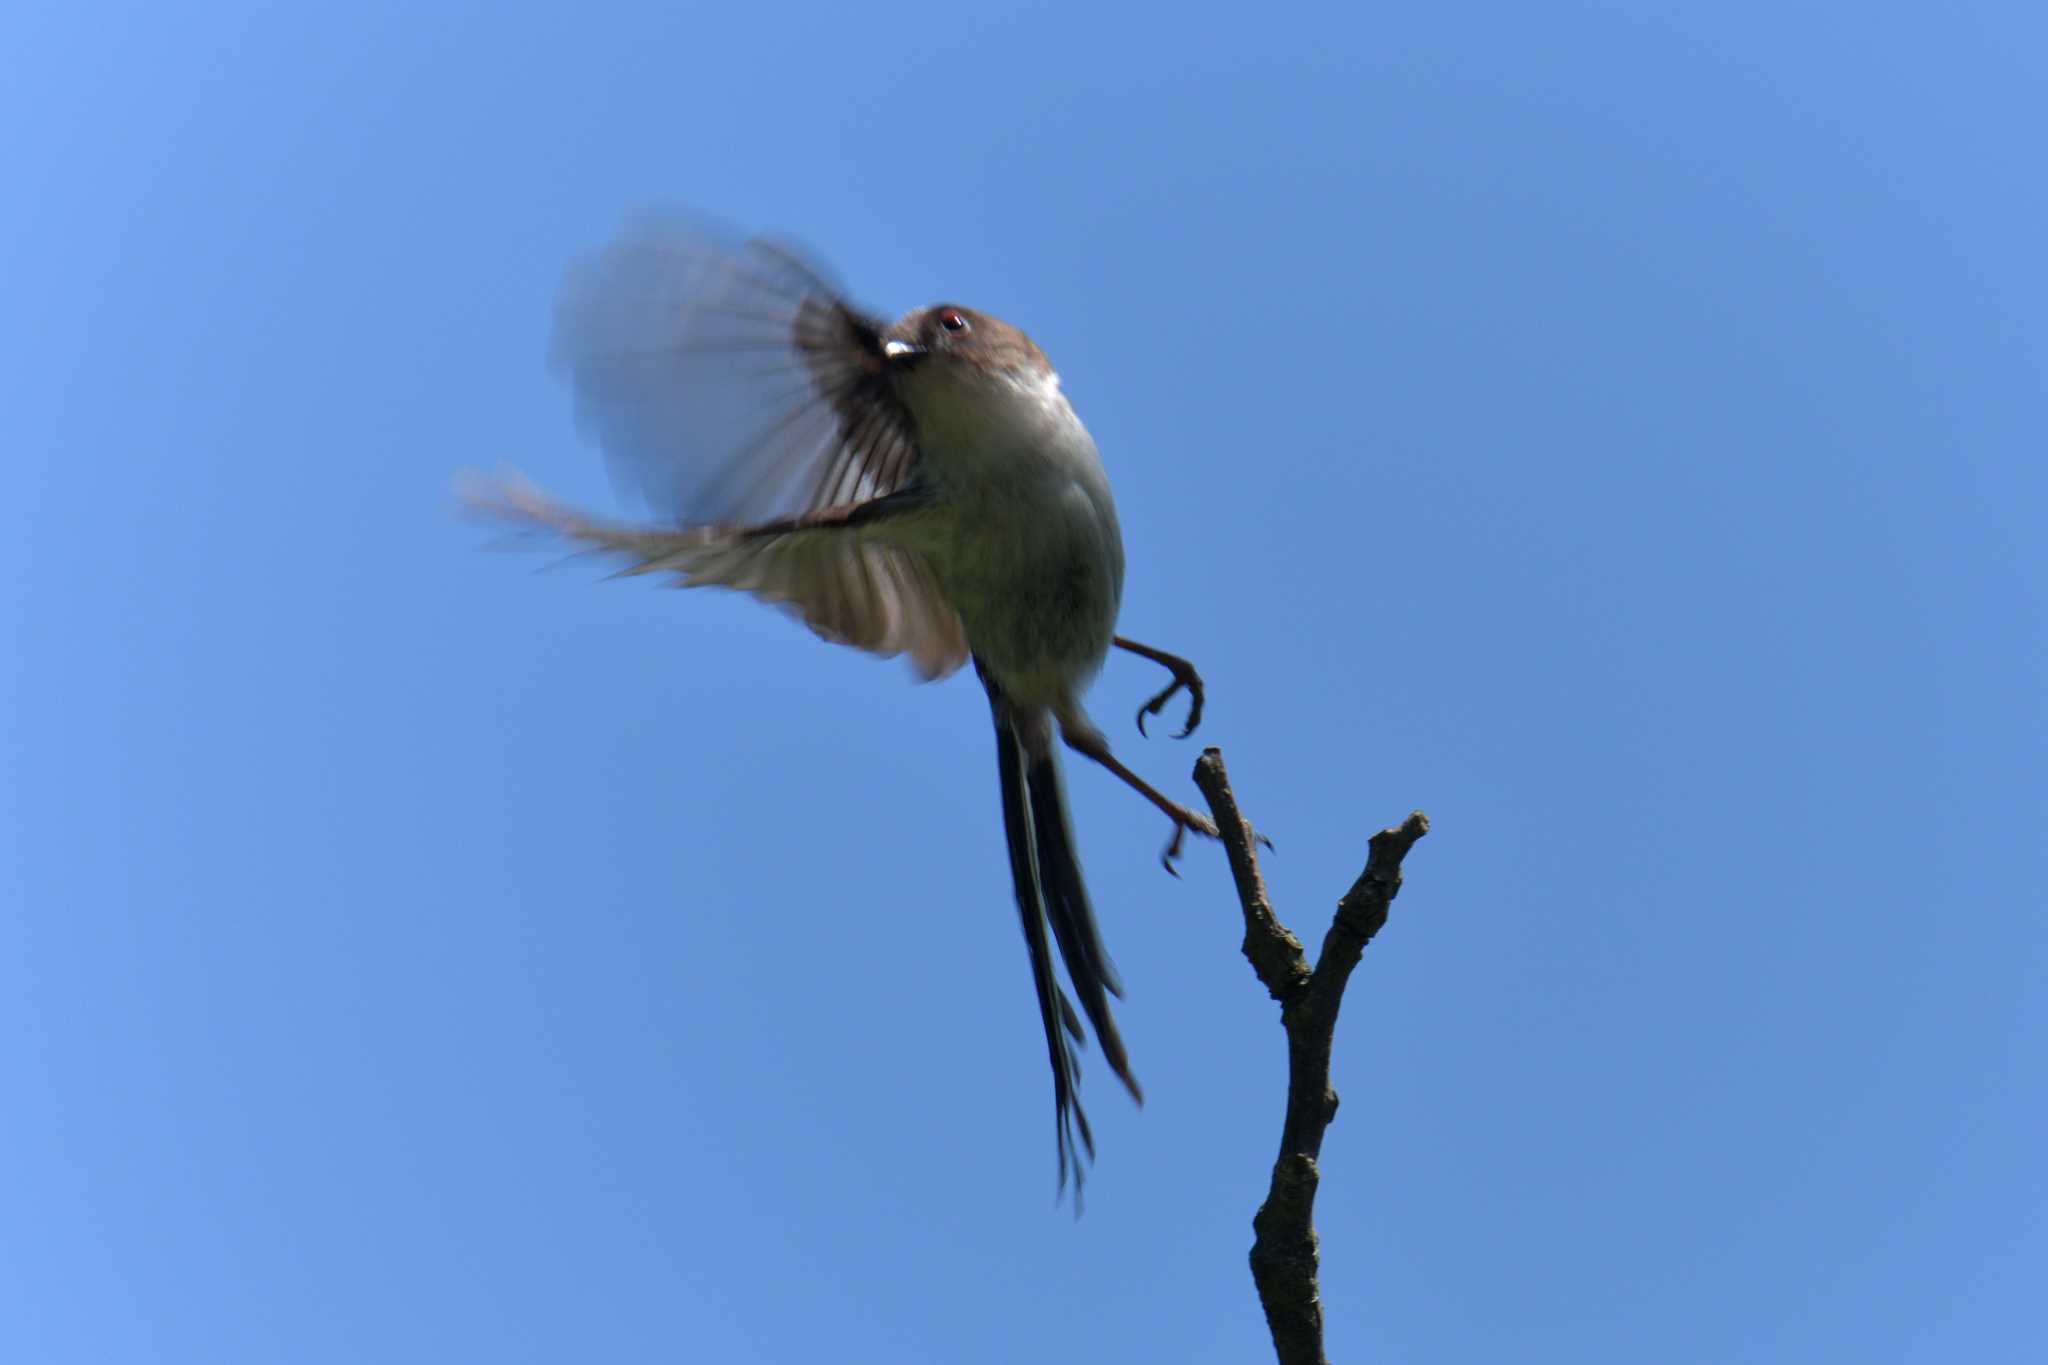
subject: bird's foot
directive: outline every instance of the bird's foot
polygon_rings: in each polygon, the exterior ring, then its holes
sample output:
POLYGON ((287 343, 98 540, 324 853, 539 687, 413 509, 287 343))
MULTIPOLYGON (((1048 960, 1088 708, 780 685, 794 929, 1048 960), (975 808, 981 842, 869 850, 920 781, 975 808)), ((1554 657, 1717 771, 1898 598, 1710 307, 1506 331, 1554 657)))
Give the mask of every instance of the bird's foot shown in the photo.
POLYGON ((1172 736, 1176 739, 1188 738, 1200 724, 1205 697, 1202 681, 1191 667, 1186 667, 1184 671, 1176 670, 1171 682, 1137 710, 1136 721, 1141 735, 1146 735, 1146 717, 1159 715, 1170 700, 1183 689, 1189 693, 1189 709, 1183 727, 1172 736))
MULTIPOLYGON (((1178 807, 1167 812, 1174 823, 1174 831, 1162 855, 1162 865, 1170 875, 1180 876, 1173 862, 1181 855, 1186 834, 1190 831, 1207 838, 1219 838, 1219 832, 1213 820, 1185 807, 1178 807)), ((1251 832, 1255 841, 1269 851, 1277 851, 1273 841, 1269 836, 1255 830, 1251 832)))
POLYGON ((1191 831, 1203 837, 1213 839, 1220 837, 1218 829, 1212 819, 1177 803, 1169 803, 1166 812, 1173 823, 1173 833, 1161 856, 1162 865, 1167 872, 1176 877, 1180 876, 1173 862, 1181 855, 1186 834, 1191 831))
POLYGON ((1200 724, 1205 696, 1204 688, 1200 675, 1189 660, 1120 635, 1113 638, 1113 645, 1160 665, 1169 671, 1172 681, 1139 709, 1135 720, 1142 736, 1146 733, 1146 717, 1159 715, 1171 699, 1184 689, 1189 695, 1189 710, 1184 727, 1173 737, 1186 739, 1200 724))

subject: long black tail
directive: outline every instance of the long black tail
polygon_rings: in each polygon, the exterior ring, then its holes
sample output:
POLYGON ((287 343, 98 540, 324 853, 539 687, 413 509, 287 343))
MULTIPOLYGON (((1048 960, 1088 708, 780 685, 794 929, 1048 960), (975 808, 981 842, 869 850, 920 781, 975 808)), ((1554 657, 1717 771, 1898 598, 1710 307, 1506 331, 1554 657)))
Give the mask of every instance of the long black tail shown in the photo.
POLYGON ((1080 1017, 1054 975, 1047 937, 1048 924, 1069 978, 1096 1033, 1106 1060, 1138 1103, 1143 1098, 1109 1008, 1108 994, 1121 995, 1121 986, 1100 939, 1075 853, 1055 755, 1047 744, 1039 754, 1029 753, 1011 708, 993 679, 981 672, 994 713, 1004 820, 1014 886, 1053 1071, 1060 1184, 1063 1189, 1071 1165, 1078 1195, 1085 1171, 1074 1143, 1093 1158, 1092 1134, 1078 1096, 1079 1067, 1074 1048, 1086 1044, 1080 1017))

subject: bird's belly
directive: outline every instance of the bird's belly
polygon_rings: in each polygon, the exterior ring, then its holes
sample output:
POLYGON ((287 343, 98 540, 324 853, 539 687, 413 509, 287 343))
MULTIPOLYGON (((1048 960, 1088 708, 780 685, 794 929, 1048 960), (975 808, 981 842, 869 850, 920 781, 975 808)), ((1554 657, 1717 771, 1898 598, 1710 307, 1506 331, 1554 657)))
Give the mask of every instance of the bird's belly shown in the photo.
POLYGON ((947 543, 931 547, 929 558, 944 593, 960 617, 971 648, 1013 701, 1023 705, 1052 705, 1075 697, 1101 666, 1114 632, 1122 585, 1122 547, 1114 515, 1079 484, 1012 487, 960 507, 933 531, 947 543))

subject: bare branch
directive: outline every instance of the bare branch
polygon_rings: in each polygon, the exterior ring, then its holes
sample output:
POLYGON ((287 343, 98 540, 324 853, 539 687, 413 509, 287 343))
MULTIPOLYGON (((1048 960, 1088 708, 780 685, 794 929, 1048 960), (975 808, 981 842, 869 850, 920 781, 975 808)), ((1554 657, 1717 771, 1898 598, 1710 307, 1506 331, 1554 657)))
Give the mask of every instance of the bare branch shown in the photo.
POLYGON ((1194 769, 1194 780, 1208 802, 1227 855, 1245 917, 1246 928, 1242 951, 1274 999, 1286 1007, 1308 984, 1312 975, 1300 940, 1274 917, 1256 861, 1257 834, 1241 814, 1228 783, 1218 748, 1205 748, 1194 769))
POLYGON ((1311 971, 1298 938, 1275 916, 1257 866, 1257 837, 1238 809, 1218 749, 1210 748, 1198 759, 1193 778, 1210 805, 1228 855, 1246 925, 1243 950, 1262 983, 1280 1004, 1289 1050, 1289 1085, 1281 1144, 1267 1197, 1254 1219, 1255 1239, 1249 1261, 1280 1365, 1326 1365, 1318 1276, 1318 1242, 1312 1219, 1322 1138, 1339 1105, 1329 1077, 1334 1029, 1344 989, 1367 944, 1385 923, 1401 884, 1403 858, 1430 826, 1421 811, 1371 837, 1366 866, 1340 901, 1317 963, 1311 971))

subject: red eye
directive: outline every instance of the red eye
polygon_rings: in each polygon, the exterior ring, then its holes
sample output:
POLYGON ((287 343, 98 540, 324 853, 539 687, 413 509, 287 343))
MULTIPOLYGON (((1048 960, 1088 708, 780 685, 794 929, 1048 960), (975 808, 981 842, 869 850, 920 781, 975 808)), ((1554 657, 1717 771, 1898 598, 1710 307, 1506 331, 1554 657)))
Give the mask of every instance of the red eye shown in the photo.
POLYGON ((959 309, 946 309, 939 314, 940 325, 948 332, 958 333, 968 331, 970 325, 964 314, 959 309))

